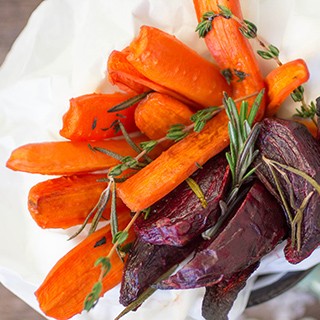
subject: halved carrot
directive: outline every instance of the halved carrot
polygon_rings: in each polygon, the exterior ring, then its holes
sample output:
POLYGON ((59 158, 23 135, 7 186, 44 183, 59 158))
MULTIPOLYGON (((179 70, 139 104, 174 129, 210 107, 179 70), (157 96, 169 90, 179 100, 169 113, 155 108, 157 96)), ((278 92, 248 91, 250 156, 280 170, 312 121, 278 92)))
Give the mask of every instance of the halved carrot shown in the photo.
MULTIPOLYGON (((56 142, 50 142, 36 143, 24 145, 14 150, 6 164, 8 168, 18 171, 51 175, 69 175, 79 173, 92 172, 97 170, 101 170, 109 168, 119 163, 119 161, 112 157, 91 149, 88 142, 54 141, 56 142)), ((136 156, 137 154, 128 144, 124 139, 112 139, 108 140, 89 143, 93 147, 98 147, 110 150, 123 156, 136 156)), ((138 145, 141 141, 146 141, 146 137, 140 136, 133 139, 138 145)))
MULTIPOLYGON (((78 176, 66 176, 48 180, 38 183, 30 189, 28 197, 28 207, 32 217, 41 228, 68 228, 75 225, 82 224, 89 213, 97 203, 101 194, 108 184, 99 180, 107 177, 105 174, 85 174, 78 176)), ((117 212, 120 214, 129 214, 130 212, 119 198, 117 199, 117 212)), ((104 211, 104 218, 109 219, 110 207, 110 202, 109 200, 104 211)))
MULTIPOLYGON (((233 74, 241 72, 245 79, 240 79, 235 75, 231 81, 233 90, 232 97, 235 99, 245 96, 255 91, 259 91, 265 87, 265 84, 256 57, 250 44, 247 38, 242 35, 239 30, 239 23, 232 19, 226 19, 222 17, 216 17, 212 23, 212 30, 208 32, 205 37, 205 41, 209 51, 219 66, 221 70, 230 70, 233 74)), ((242 19, 242 12, 239 0, 193 0, 198 20, 200 21, 204 13, 210 11, 219 12, 218 5, 228 7, 238 18, 242 19)), ((264 112, 265 98, 258 113, 257 118, 261 118, 264 112)))
POLYGON ((218 67, 205 59, 193 50, 173 36, 158 29, 148 26, 142 26, 139 34, 131 43, 128 49, 129 53, 127 59, 135 68, 139 72, 152 81, 159 84, 180 94, 204 107, 221 104, 223 90, 230 93, 230 89, 226 81, 221 74, 218 67))
POLYGON ((128 132, 138 131, 134 121, 134 114, 135 106, 115 113, 108 113, 108 110, 122 102, 126 101, 134 95, 131 95, 119 93, 107 94, 96 94, 94 93, 81 96, 71 99, 69 110, 63 115, 63 126, 60 131, 60 135, 72 141, 77 141, 100 140, 121 135, 121 131, 116 132, 112 126, 116 120, 120 120, 128 132))
MULTIPOLYGON (((179 124, 187 125, 191 123, 190 119, 193 113, 188 106, 173 98, 167 95, 156 93, 150 93, 148 97, 141 101, 137 107, 135 113, 135 121, 137 126, 140 130, 143 133, 152 140, 156 140, 166 136, 168 130, 172 125, 179 124)), ((162 143, 163 146, 168 147, 173 143, 168 141, 167 141, 162 143)))
POLYGON ((128 51, 125 49, 121 51, 113 50, 109 56, 107 64, 108 78, 111 84, 118 86, 122 90, 129 93, 134 93, 138 94, 150 90, 150 87, 149 87, 139 83, 138 78, 145 81, 149 81, 145 77, 138 72, 127 60, 128 51))
MULTIPOLYGON (((106 256, 112 247, 112 239, 109 225, 93 233, 84 240, 59 260, 46 277, 42 284, 35 293, 41 309, 47 316, 62 320, 68 319, 82 311, 85 299, 98 279, 100 274, 100 267, 94 265, 98 258, 106 256)), ((121 281, 124 264, 116 254, 111 257, 111 270, 103 281, 103 286, 102 295, 115 286, 121 281)), ((119 230, 123 230, 131 219, 130 215, 119 215, 119 230)), ((128 242, 133 241, 134 237, 133 232, 129 234, 128 242)))
POLYGON ((267 91, 269 100, 266 110, 266 115, 269 116, 275 115, 279 108, 286 98, 297 88, 304 83, 309 80, 309 73, 308 68, 304 60, 300 59, 297 59, 284 64, 278 67, 270 72, 265 79, 267 87, 267 91))
POLYGON ((166 87, 147 78, 135 69, 130 63, 127 59, 128 54, 128 50, 126 49, 120 52, 118 51, 113 51, 109 57, 108 62, 108 69, 109 79, 112 84, 117 85, 121 89, 127 92, 133 92, 140 93, 152 90, 160 93, 167 94, 188 105, 197 108, 201 107, 198 104, 184 96, 166 87))

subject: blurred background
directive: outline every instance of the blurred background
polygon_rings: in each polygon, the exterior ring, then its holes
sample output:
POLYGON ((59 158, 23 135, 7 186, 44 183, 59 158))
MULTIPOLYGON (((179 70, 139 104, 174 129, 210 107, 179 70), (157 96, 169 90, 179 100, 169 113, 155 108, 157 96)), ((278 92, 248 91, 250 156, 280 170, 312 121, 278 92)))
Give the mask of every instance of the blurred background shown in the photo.
MULTIPOLYGON (((320 320, 320 269, 318 268, 311 273, 306 279, 297 286, 279 297, 261 305, 247 310, 241 320, 316 320, 320 320)), ((14 41, 26 24, 31 13, 42 1, 38 0, 0 0, 0 65, 2 64, 14 41)), ((44 320, 44 318, 34 311, 0 284, 0 320, 16 320, 20 319, 27 320, 44 320)))

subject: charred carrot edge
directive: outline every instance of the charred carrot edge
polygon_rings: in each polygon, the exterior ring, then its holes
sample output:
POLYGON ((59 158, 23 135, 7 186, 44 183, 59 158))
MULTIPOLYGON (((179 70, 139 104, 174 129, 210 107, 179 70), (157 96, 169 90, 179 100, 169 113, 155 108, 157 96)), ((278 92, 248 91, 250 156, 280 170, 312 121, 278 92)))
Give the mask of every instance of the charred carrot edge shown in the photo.
POLYGON ((201 108, 198 104, 184 96, 178 93, 163 86, 163 85, 150 80, 137 71, 128 61, 127 58, 128 54, 127 50, 119 52, 120 51, 113 51, 109 57, 108 62, 108 69, 109 79, 112 84, 117 85, 121 89, 127 92, 133 92, 141 93, 150 90, 169 95, 182 102, 186 104, 195 108, 201 108))
MULTIPOLYGON (((78 176, 68 176, 51 179, 38 183, 30 189, 28 197, 28 209, 36 223, 42 228, 68 228, 75 225, 82 224, 89 213, 96 205, 103 190, 107 187, 108 183, 99 180, 106 178, 106 174, 86 174, 78 176)), ((117 204, 117 212, 121 215, 130 212, 119 198, 117 204)), ((109 219, 110 206, 110 202, 108 202, 103 215, 105 219, 109 219)))
POLYGON ((318 128, 315 123, 311 120, 310 119, 294 118, 293 120, 304 125, 312 135, 313 137, 317 138, 318 136, 318 128))
MULTIPOLYGON (((231 72, 239 71, 245 73, 245 77, 241 82, 237 77, 233 77, 232 84, 233 90, 232 97, 235 99, 263 89, 265 85, 256 57, 248 40, 239 32, 239 24, 233 19, 226 19, 222 17, 216 17, 212 23, 212 30, 207 33, 205 37, 205 41, 209 51, 219 66, 222 70, 230 69, 231 72)), ((242 13, 239 0, 193 0, 198 20, 199 22, 203 14, 209 11, 219 12, 218 5, 228 7, 238 18, 242 19, 242 13)), ((257 115, 257 119, 261 119, 264 113, 265 103, 264 99, 257 115)))
MULTIPOLYGON (((14 150, 6 164, 8 168, 18 171, 51 175, 69 175, 79 173, 83 173, 106 169, 111 167, 119 163, 119 161, 111 157, 100 152, 94 151, 90 148, 88 142, 56 141, 58 142, 50 142, 36 143, 24 145, 14 150)), ((98 147, 108 149, 124 156, 136 156, 136 152, 132 149, 124 139, 113 140, 108 140, 89 143, 93 147, 98 147)), ((140 136, 133 139, 138 144, 143 141, 146 141, 146 137, 140 136)))
POLYGON ((173 36, 158 29, 148 26, 142 26, 139 34, 131 43, 128 49, 129 53, 127 59, 135 68, 139 72, 152 81, 161 85, 182 95, 204 107, 212 105, 220 105, 223 91, 230 92, 230 88, 222 75, 218 67, 205 59, 193 50, 173 36))
POLYGON ((60 131, 60 135, 72 141, 77 141, 100 140, 121 135, 121 131, 116 132, 112 126, 116 120, 120 120, 128 132, 132 132, 137 131, 134 121, 134 114, 135 106, 115 113, 106 112, 114 106, 131 98, 133 95, 119 93, 107 94, 97 94, 93 93, 70 99, 70 107, 63 117, 63 126, 60 131))
MULTIPOLYGON (((41 285, 35 293, 41 309, 47 316, 61 320, 68 319, 82 311, 84 302, 86 297, 99 277, 100 273, 100 266, 94 266, 97 259, 105 256, 110 250, 113 244, 109 225, 92 234, 61 258, 51 270, 41 285)), ((111 257, 111 263, 112 267, 107 277, 104 277, 102 295, 115 286, 121 281, 124 264, 116 254, 111 257)), ((119 227, 122 231, 130 220, 130 215, 121 215, 119 218, 119 227)), ((134 237, 130 232, 128 242, 133 241, 134 237)))
POLYGON ((190 134, 184 139, 175 144, 165 151, 155 160, 132 177, 118 185, 117 191, 119 196, 128 207, 133 211, 137 211, 145 209, 166 195, 198 169, 198 165, 202 165, 212 157, 220 152, 228 146, 229 142, 228 130, 227 126, 228 120, 227 116, 223 110, 216 116, 208 122, 204 129, 199 133, 194 132, 190 134))
MULTIPOLYGON (((152 140, 157 140, 163 137, 165 137, 169 129, 172 125, 179 124, 187 125, 191 123, 190 119, 193 113, 188 106, 173 98, 167 95, 157 93, 153 93, 140 102, 135 111, 135 121, 137 126, 140 130, 143 133, 152 140)), ((173 142, 166 141, 161 144, 165 147, 169 147, 173 142)))
POLYGON ((280 66, 270 72, 265 79, 267 87, 268 97, 269 101, 266 110, 266 116, 270 116, 275 115, 281 105, 288 96, 298 87, 309 80, 309 73, 308 68, 304 60, 300 59, 296 59, 298 60, 291 61, 280 66))

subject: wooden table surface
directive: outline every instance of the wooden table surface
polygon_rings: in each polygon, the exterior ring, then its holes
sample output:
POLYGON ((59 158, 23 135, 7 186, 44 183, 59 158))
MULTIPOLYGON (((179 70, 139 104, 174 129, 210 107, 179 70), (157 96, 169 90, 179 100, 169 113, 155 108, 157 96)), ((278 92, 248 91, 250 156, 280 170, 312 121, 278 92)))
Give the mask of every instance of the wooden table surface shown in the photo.
MULTIPOLYGON (((6 55, 15 39, 24 27, 31 13, 41 2, 41 0, 0 0, 0 66, 4 60, 6 55)), ((45 319, 6 289, 0 284, 0 320, 43 320, 45 319)), ((265 315, 268 314, 268 308, 262 306, 259 310, 259 307, 254 313, 254 309, 248 312, 244 319, 254 318, 257 319, 265 319, 265 315)), ((308 307, 305 315, 311 318, 308 319, 320 319, 319 315, 320 313, 319 301, 316 303, 308 307)), ((275 320, 282 320, 280 319, 272 319, 275 320)), ((268 320, 272 320, 269 317, 268 320)))

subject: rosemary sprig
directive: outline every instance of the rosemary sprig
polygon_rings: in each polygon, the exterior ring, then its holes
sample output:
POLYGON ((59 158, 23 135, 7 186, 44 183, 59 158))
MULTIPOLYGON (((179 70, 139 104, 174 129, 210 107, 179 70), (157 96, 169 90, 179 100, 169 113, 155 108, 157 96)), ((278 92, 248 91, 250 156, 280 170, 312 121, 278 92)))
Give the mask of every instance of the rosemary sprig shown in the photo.
POLYGON ((238 112, 235 101, 225 94, 224 99, 224 104, 229 120, 229 125, 228 125, 230 140, 230 152, 226 153, 226 157, 230 168, 232 179, 231 189, 226 200, 221 203, 222 214, 215 226, 205 231, 202 235, 204 239, 212 239, 220 228, 228 218, 231 211, 227 211, 236 201, 241 187, 250 179, 256 168, 250 168, 258 153, 254 146, 260 130, 260 125, 256 124, 252 129, 252 125, 262 100, 264 93, 263 89, 258 95, 249 113, 248 112, 248 104, 245 100, 241 103, 240 112, 238 112))
POLYGON ((145 92, 135 96, 115 106, 108 110, 109 113, 120 111, 128 108, 132 106, 142 100, 149 94, 155 91, 151 90, 146 92, 145 92))
POLYGON ((291 245, 296 247, 298 251, 301 249, 301 228, 303 220, 303 213, 315 191, 320 195, 320 185, 310 176, 304 172, 295 168, 278 162, 274 160, 269 159, 264 156, 263 155, 262 159, 267 165, 270 170, 282 203, 291 226, 291 245), (284 171, 288 171, 299 176, 309 183, 314 189, 314 191, 311 191, 303 200, 300 206, 301 207, 297 207, 294 202, 293 186, 287 175, 288 174, 284 171), (289 198, 290 202, 287 201, 278 178, 275 172, 278 172, 284 180, 286 185, 289 187, 289 198))

